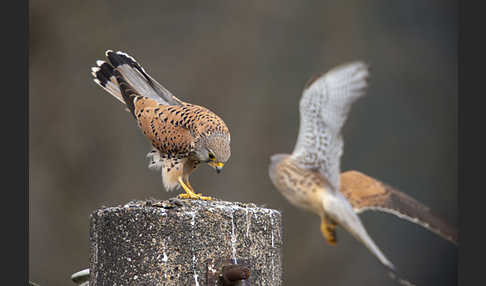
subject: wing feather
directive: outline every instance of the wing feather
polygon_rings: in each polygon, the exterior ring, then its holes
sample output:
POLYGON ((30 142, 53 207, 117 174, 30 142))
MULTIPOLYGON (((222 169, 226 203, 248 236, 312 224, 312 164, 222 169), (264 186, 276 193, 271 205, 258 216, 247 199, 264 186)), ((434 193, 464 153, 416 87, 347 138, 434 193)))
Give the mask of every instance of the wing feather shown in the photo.
POLYGON ((431 209, 413 198, 375 179, 359 172, 355 171, 349 171, 341 173, 341 180, 340 191, 349 201, 357 213, 360 213, 369 210, 373 210, 386 212, 419 225, 433 232, 452 243, 457 244, 458 238, 458 233, 456 228, 450 225, 430 210, 431 209))
POLYGON ((300 103, 300 126, 297 141, 292 156, 299 165, 304 168, 318 170, 329 182, 334 190, 339 188, 340 160, 343 150, 343 142, 341 134, 341 130, 347 118, 352 103, 365 94, 365 88, 367 87, 368 69, 367 65, 361 62, 354 62, 336 67, 325 74, 313 79, 305 86, 300 103))

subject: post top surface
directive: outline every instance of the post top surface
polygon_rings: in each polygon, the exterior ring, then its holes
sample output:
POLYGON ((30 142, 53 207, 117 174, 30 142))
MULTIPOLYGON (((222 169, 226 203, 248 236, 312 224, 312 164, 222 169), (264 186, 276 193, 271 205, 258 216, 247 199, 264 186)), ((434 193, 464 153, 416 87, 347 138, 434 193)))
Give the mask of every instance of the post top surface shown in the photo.
POLYGON ((104 212, 116 212, 125 209, 150 209, 159 211, 174 210, 185 212, 196 212, 201 210, 210 211, 223 211, 232 212, 240 210, 246 211, 251 210, 252 213, 260 213, 263 215, 281 215, 280 211, 268 208, 251 203, 233 202, 218 200, 207 201, 201 200, 185 199, 171 198, 167 200, 157 200, 153 199, 145 200, 133 200, 121 205, 109 207, 103 206, 99 209, 95 211, 98 215, 104 212))

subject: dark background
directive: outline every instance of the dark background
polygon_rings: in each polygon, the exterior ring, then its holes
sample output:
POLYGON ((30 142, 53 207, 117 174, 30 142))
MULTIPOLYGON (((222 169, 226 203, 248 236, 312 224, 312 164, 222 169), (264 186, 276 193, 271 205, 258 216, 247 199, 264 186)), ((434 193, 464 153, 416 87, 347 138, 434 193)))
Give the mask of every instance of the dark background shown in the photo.
MULTIPOLYGON (((453 224, 458 222, 457 191, 457 25, 456 4, 452 1, 318 1, 37 1, 30 1, 29 118, 30 225, 29 230, 30 279, 42 285, 70 285, 69 275, 89 266, 89 214, 99 207, 121 204, 133 199, 165 199, 177 195, 163 190, 160 173, 148 171, 145 155, 151 148, 131 117, 117 101, 92 82, 90 68, 106 49, 123 50, 135 57, 152 76, 183 100, 209 107, 224 119, 231 131, 232 155, 222 174, 218 175, 205 165, 191 176, 192 185, 199 191, 229 201, 252 202, 281 210, 284 217, 284 285, 393 285, 379 261, 363 246, 340 228, 338 246, 330 247, 319 232, 319 217, 292 207, 273 187, 267 175, 269 155, 292 151, 298 130, 298 104, 303 86, 310 77, 347 61, 364 60, 372 66, 371 82, 367 96, 354 105, 344 129, 345 148, 342 163, 342 170, 356 169, 394 186, 426 204, 453 224)), ((361 217, 371 236, 404 277, 418 285, 457 285, 457 247, 418 226, 383 213, 364 213, 361 217)))

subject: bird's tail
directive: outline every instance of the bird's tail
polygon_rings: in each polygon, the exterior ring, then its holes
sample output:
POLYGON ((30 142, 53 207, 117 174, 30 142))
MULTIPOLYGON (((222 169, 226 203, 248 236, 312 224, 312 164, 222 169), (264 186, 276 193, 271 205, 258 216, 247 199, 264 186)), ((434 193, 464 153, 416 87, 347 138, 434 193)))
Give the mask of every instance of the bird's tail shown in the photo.
MULTIPOLYGON (((140 86, 147 88, 147 84, 144 86, 140 83, 142 80, 131 80, 137 83, 135 85, 128 82, 126 77, 122 74, 121 70, 128 69, 128 62, 138 66, 143 71, 134 60, 124 53, 115 53, 107 50, 106 55, 109 61, 109 62, 98 60, 97 63, 98 66, 92 68, 92 74, 95 78, 94 81, 117 99, 126 105, 129 111, 134 115, 134 105, 133 101, 135 97, 139 97, 143 94, 149 94, 151 93, 144 89, 140 86), (141 92, 137 90, 143 90, 141 92)), ((130 75, 134 78, 133 74, 130 75)))
POLYGON ((118 83, 114 74, 114 69, 112 65, 102 60, 97 60, 97 67, 93 67, 91 68, 94 79, 93 80, 106 91, 116 98, 116 99, 125 104, 122 94, 118 85, 118 83))
POLYGON ((134 58, 123 52, 119 51, 115 52, 109 49, 105 53, 107 61, 97 60, 97 67, 92 67, 92 73, 94 77, 94 81, 120 101, 125 102, 123 99, 123 93, 120 89, 120 81, 116 78, 118 72, 120 76, 134 92, 142 96, 150 98, 156 101, 160 104, 167 105, 180 105, 182 102, 168 91, 168 90, 152 78, 134 58))
POLYGON ((353 209, 351 205, 340 192, 333 192, 329 191, 324 193, 323 198, 323 206, 328 216, 352 234, 356 239, 364 244, 380 261, 383 264, 390 269, 394 271, 395 267, 386 257, 381 251, 368 234, 361 221, 353 209))

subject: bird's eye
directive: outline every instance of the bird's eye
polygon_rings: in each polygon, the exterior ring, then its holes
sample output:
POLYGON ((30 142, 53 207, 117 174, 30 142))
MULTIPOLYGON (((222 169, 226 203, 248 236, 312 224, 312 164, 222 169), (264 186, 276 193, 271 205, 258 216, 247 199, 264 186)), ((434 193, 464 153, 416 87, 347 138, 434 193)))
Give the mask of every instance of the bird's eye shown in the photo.
POLYGON ((215 160, 215 158, 214 154, 210 153, 207 155, 209 155, 209 159, 214 160, 215 160))

